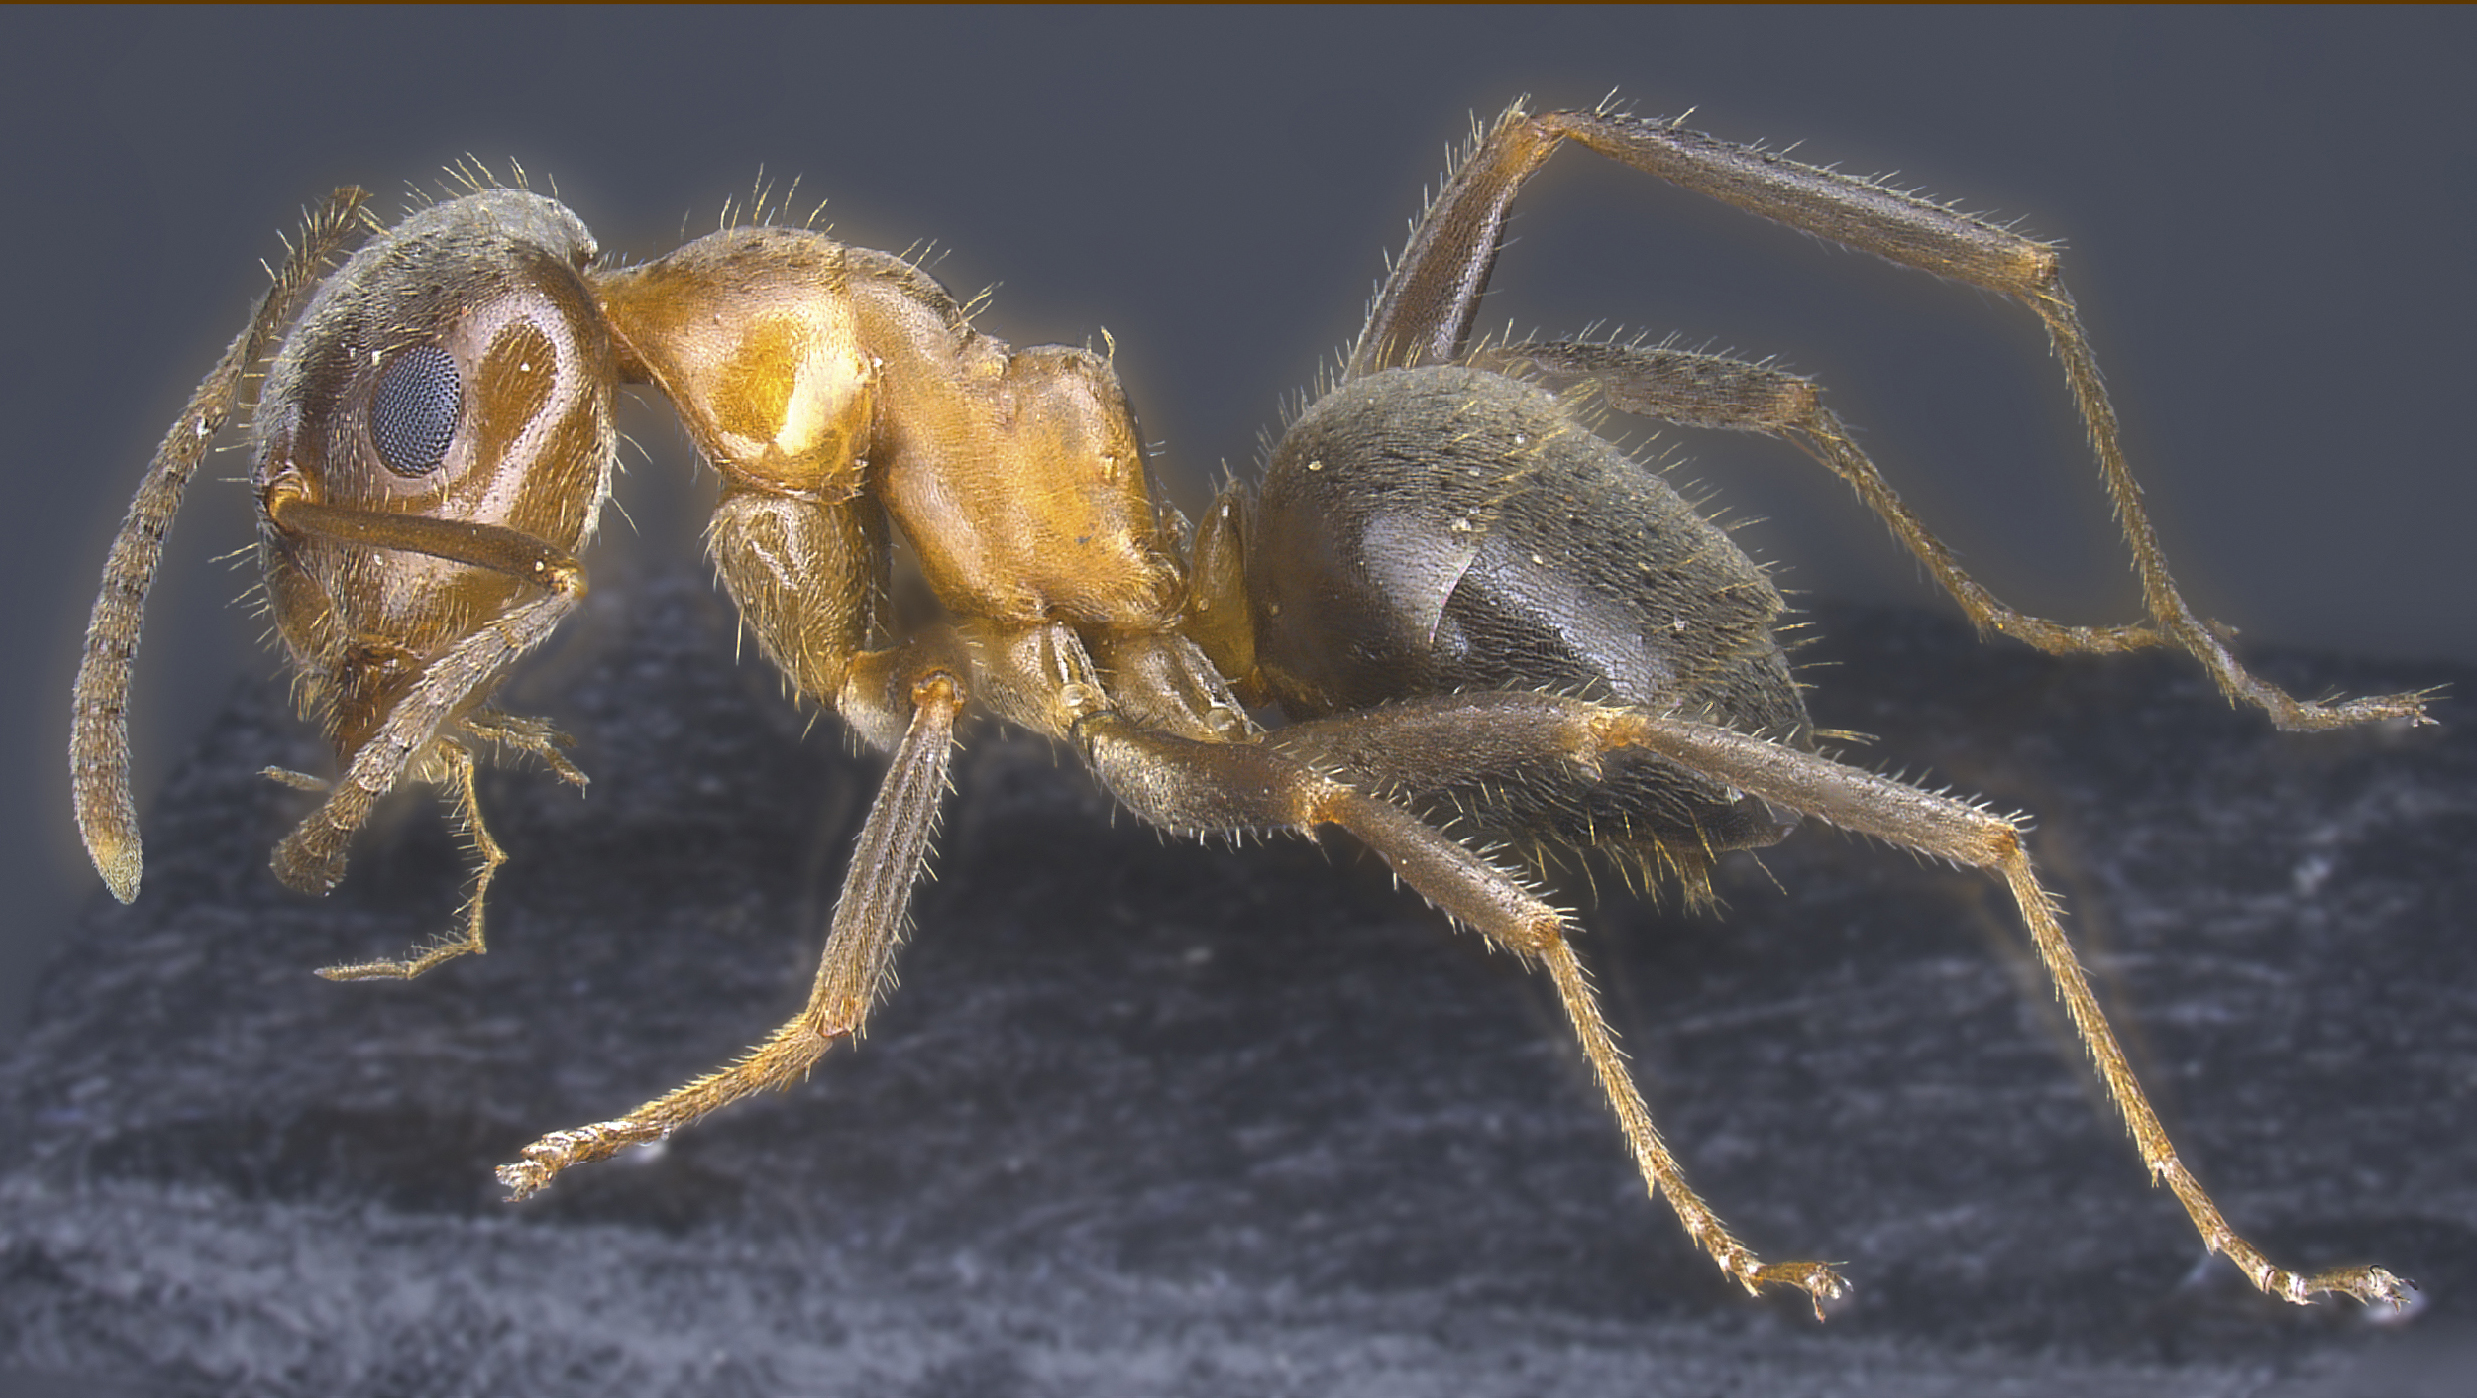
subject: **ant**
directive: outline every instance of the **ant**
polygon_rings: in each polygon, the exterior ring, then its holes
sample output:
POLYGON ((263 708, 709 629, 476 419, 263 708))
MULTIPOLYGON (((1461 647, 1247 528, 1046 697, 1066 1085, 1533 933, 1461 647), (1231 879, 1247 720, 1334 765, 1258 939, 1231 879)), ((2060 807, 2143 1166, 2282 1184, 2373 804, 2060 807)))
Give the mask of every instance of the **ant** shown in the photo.
POLYGON ((78 820, 93 861, 120 900, 137 894, 143 858, 128 784, 127 683, 160 542, 192 474, 284 324, 252 414, 260 562, 275 627, 343 768, 335 782, 270 770, 324 799, 273 851, 274 872, 294 889, 327 892, 376 800, 406 780, 438 786, 475 859, 460 929, 406 957, 325 968, 327 978, 411 977, 484 946, 483 904, 503 854, 484 826, 475 791, 475 745, 514 747, 581 785, 551 724, 491 707, 500 680, 580 605, 584 549, 611 489, 618 387, 651 384, 723 481, 708 548, 743 621, 800 696, 830 709, 891 764, 859 835, 806 1008, 742 1058, 615 1119, 546 1135, 497 1173, 518 1200, 576 1166, 660 1139, 749 1093, 790 1083, 863 1026, 884 990, 939 815, 958 723, 972 707, 1069 745, 1119 804, 1161 829, 1198 837, 1339 827, 1369 846, 1443 914, 1546 971, 1649 1188, 1739 1284, 1803 1289, 1820 1310, 1846 1283, 1822 1262, 1763 1263, 1689 1186, 1628 1073, 1558 910, 1534 882, 1544 854, 1592 849, 1708 900, 1718 855, 1777 843, 1806 817, 1989 872, 2004 883, 2145 1165, 2259 1289, 2294 1303, 2324 1291, 2401 1304, 2405 1283, 2380 1267, 2285 1271, 2231 1229, 2169 1141, 2102 1012, 2023 846, 2023 822, 1824 757, 1776 634, 1785 604, 1760 567, 1652 473, 1595 432, 1589 402, 1670 423, 1757 431, 1788 441, 1846 480, 1978 625, 2057 653, 2176 647, 2283 729, 2423 719, 2424 694, 2305 703, 2252 676, 2178 593, 2147 518, 2054 247, 1887 187, 1609 108, 1532 114, 1517 103, 1467 147, 1391 269, 1335 381, 1281 436, 1260 488, 1231 485, 1194 527, 1155 497, 1134 418, 1106 357, 1061 345, 1012 350, 912 262, 790 226, 731 226, 641 266, 606 262, 580 219, 549 197, 483 182, 382 228, 348 188, 313 213, 269 291, 165 438, 109 555, 77 682, 71 755, 78 820), (1763 364, 1635 342, 1474 340, 1470 329, 1517 192, 1565 141, 1813 235, 2018 300, 2046 325, 2144 587, 2146 619, 2073 627, 2014 612, 1978 586, 1901 502, 1809 381, 1763 364), (939 615, 913 618, 895 604, 897 534, 939 615), (319 274, 357 226, 372 234, 332 277, 319 274))

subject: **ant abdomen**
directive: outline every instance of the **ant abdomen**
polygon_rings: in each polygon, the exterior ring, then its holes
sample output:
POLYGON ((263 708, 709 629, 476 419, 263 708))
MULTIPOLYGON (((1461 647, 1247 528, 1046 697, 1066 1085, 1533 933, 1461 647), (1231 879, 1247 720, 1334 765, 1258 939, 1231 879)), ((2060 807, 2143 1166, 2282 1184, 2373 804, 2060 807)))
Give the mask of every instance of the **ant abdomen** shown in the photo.
MULTIPOLYGON (((1491 372, 1443 366, 1385 371, 1341 386, 1312 406, 1288 431, 1274 454, 1250 530, 1248 575, 1261 679, 1292 719, 1310 719, 1408 698, 1481 690, 1540 691, 1646 708, 1796 742, 1809 724, 1772 629, 1785 605, 1758 565, 1656 475, 1578 420, 1557 394, 1491 372)), ((1437 792, 1482 825, 1527 842, 1626 848, 1674 869, 1696 890, 1713 851, 1773 844, 1794 825, 1765 804, 1647 753, 1629 752, 1596 776, 1553 761, 1465 790, 1437 792)))

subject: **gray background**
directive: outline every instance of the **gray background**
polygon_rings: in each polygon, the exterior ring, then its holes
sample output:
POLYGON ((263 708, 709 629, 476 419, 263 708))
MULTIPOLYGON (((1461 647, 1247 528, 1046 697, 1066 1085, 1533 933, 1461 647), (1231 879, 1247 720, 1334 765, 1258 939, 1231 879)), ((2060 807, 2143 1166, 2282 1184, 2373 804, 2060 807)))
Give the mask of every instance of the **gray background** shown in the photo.
MULTIPOLYGON (((466 153, 552 177, 612 250, 651 256, 703 227, 758 174, 793 176, 852 242, 950 249, 936 272, 961 292, 1000 286, 984 326, 1021 343, 1115 335, 1121 371, 1188 500, 1223 466, 1250 468, 1257 435, 1353 330, 1368 287, 1467 120, 1527 91, 1542 105, 1590 103, 1609 90, 1727 137, 1801 143, 1805 157, 1902 178, 2060 239, 2166 541, 2198 603, 2263 643, 2472 659, 2464 400, 2470 377, 2471 19, 2467 12, 1522 11, 987 13, 33 12, 0 16, 10 310, 0 411, 13 430, 6 532, 5 924, 0 924, 0 1028, 15 1024, 41 951, 93 883, 70 831, 60 752, 77 641, 104 546, 155 439, 237 322, 299 206, 340 182, 392 192, 466 153)), ((1599 319, 1782 358, 1821 377, 1893 476, 1993 587, 2021 605, 2081 621, 2129 615, 2133 595, 2059 381, 2027 314, 1704 206, 1572 151, 1527 196, 1487 317, 1566 331, 1599 319)), ((207 481, 181 524, 152 613, 138 705, 142 800, 241 672, 272 667, 236 597, 247 579, 209 561, 248 540, 245 493, 207 481)), ((1933 603, 1911 565, 1823 474, 1784 450, 1686 443, 1761 555, 1789 561, 1785 584, 1830 597, 1933 603)), ((620 497, 659 553, 692 551, 696 495, 677 436, 651 417, 620 497)))

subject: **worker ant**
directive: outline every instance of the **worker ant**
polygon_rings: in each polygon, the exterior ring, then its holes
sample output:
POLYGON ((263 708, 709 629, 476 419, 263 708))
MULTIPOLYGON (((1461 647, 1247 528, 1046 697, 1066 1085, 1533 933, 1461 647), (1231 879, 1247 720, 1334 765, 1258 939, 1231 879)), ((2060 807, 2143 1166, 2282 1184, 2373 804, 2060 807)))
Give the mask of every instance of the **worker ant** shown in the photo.
POLYGON ((1727 535, 1589 426, 1585 400, 1666 422, 1757 431, 1789 441, 1845 479, 1979 624, 2057 653, 2177 647, 2198 659, 2223 691, 2290 729, 2421 719, 2424 695, 2304 703, 2253 677, 2177 593, 2148 521, 2054 247, 1890 188, 1611 109, 1530 114, 1517 105, 1477 138, 1420 220, 1333 382, 1282 435, 1260 487, 1232 486, 1193 528, 1156 500, 1133 417, 1108 360, 1084 348, 1006 346, 915 264, 795 227, 729 226, 642 266, 609 263, 569 209, 523 188, 475 187, 380 229, 351 189, 316 210, 266 296, 167 436, 112 549, 86 641, 71 752, 80 829, 114 894, 134 898, 143 860, 127 779, 126 693, 146 589, 181 492, 273 339, 307 297, 258 390, 252 424, 261 567, 274 624, 343 766, 337 781, 274 773, 325 797, 273 853, 287 885, 326 892, 378 798, 408 779, 440 786, 477 859, 460 930, 406 957, 327 968, 329 978, 412 977, 483 945, 483 904, 503 855, 484 827, 474 787, 476 743, 511 745, 581 784, 550 724, 490 707, 500 680, 580 605, 584 548, 610 490, 617 387, 652 384, 723 480, 708 547, 743 621, 791 684, 892 761, 857 841, 806 1008, 744 1057, 618 1118, 544 1136, 498 1176, 521 1199, 575 1166, 658 1139, 755 1090, 787 1084, 864 1025, 889 976, 947 785, 957 723, 971 707, 1071 746, 1121 806, 1183 835, 1347 830, 1446 915, 1546 971, 1641 1170, 1697 1243, 1748 1290, 1787 1284, 1823 1303, 1846 1284, 1821 1262, 1762 1263, 1690 1188, 1626 1070, 1558 910, 1534 886, 1528 854, 1594 849, 1707 897, 1719 854, 1773 844, 1808 817, 2001 878, 2147 1167, 2182 1200, 2206 1244, 2284 1300, 2330 1291, 2400 1303, 2404 1283, 2379 1267, 2287 1272, 2233 1232, 2165 1137, 2032 870, 2018 821, 1823 756, 1779 643, 1782 597, 1727 535), (1470 330, 1516 193, 1564 141, 1814 235, 2017 299, 2044 322, 2086 426, 2148 601, 2144 621, 2070 627, 2011 611, 1974 583, 1892 491, 1809 381, 1762 364, 1643 343, 1474 341, 1470 330), (940 616, 908 617, 892 603, 897 534, 940 616), (360 225, 375 231, 332 277, 322 265, 360 225))

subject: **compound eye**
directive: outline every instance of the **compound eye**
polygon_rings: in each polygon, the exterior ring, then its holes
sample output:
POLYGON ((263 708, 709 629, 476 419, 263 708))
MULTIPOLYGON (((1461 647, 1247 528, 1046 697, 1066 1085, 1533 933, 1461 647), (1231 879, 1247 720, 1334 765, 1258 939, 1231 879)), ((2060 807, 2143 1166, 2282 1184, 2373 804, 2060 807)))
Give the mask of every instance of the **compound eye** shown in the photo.
POLYGON ((402 476, 419 478, 440 468, 461 414, 463 396, 460 376, 453 356, 437 345, 418 345, 399 353, 380 375, 371 401, 370 432, 379 457, 390 470, 402 476))

